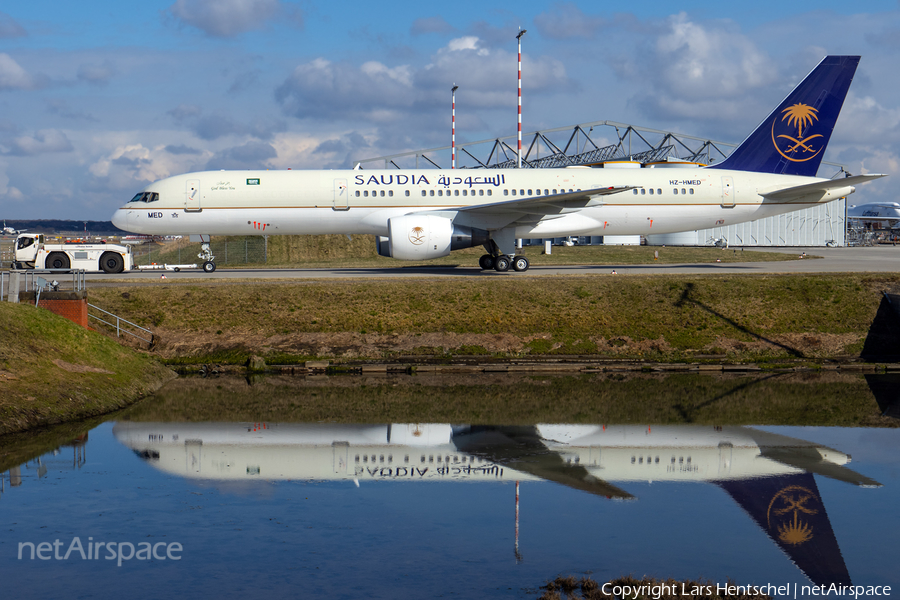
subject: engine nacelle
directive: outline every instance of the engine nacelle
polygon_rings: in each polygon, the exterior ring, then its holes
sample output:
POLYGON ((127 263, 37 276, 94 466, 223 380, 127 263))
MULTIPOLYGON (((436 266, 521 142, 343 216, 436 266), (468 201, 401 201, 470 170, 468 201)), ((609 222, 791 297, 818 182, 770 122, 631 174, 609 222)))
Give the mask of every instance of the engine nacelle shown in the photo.
POLYGON ((455 225, 450 219, 434 215, 418 215, 414 214, 388 219, 389 235, 387 239, 378 237, 378 253, 383 256, 390 256, 396 259, 407 260, 426 260, 446 256, 453 250, 474 247, 485 243, 490 239, 487 231, 469 227, 455 225))

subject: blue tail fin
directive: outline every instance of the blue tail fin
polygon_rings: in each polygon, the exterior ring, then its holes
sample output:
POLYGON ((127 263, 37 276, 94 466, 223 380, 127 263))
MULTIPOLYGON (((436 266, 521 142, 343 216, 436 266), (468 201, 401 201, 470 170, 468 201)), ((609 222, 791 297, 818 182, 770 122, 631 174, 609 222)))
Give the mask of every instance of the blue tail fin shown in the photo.
POLYGON ((860 56, 827 56, 756 129, 724 161, 708 168, 727 169, 815 177, 824 153, 860 59, 860 56))

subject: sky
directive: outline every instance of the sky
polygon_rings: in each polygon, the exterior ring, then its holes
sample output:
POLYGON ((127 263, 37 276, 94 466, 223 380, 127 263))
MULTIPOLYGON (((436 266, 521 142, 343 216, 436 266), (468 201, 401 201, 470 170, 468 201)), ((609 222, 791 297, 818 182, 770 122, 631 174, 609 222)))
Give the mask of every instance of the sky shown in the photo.
MULTIPOLYGON (((900 4, 899 0, 714 3, 686 0, 679 2, 504 2, 461 0, 450 2, 334 3, 280 0, 145 0, 141 2, 35 0, 0 3, 0 219, 109 219, 115 210, 149 183, 172 175, 211 169, 349 169, 359 160, 450 144, 450 88, 456 84, 456 143, 516 135, 516 35, 522 27, 523 132, 610 120, 738 144, 826 54, 858 54, 863 57, 825 157, 855 174, 900 172, 900 4)), ((896 201, 897 177, 888 177, 858 189, 854 202, 896 201)), ((451 166, 448 151, 440 165, 451 166)))

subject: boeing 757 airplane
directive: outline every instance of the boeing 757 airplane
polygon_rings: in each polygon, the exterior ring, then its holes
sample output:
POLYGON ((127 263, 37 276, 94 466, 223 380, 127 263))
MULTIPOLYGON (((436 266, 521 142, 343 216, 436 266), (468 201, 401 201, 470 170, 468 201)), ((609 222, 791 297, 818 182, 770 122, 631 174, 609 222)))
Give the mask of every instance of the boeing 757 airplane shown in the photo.
POLYGON ((203 270, 211 273, 216 267, 209 245, 210 235, 366 234, 377 236, 377 250, 380 255, 406 260, 423 260, 446 256, 453 250, 481 246, 488 252, 479 260, 482 269, 527 271, 529 264, 525 255, 516 255, 515 239, 603 235, 641 235, 690 231, 769 217, 847 196, 855 191, 854 186, 883 175, 869 174, 830 180, 816 175, 860 58, 856 56, 826 56, 726 160, 714 165, 649 165, 639 169, 572 167, 558 169, 438 170, 209 171, 173 176, 149 185, 118 210, 111 220, 117 227, 130 232, 155 235, 187 235, 202 243, 203 270))
POLYGON ((300 481, 353 481, 364 486, 376 481, 445 483, 547 481, 608 499, 635 500, 635 496, 619 486, 635 482, 713 483, 726 491, 815 584, 850 584, 850 578, 813 475, 862 487, 881 487, 880 483, 848 468, 849 455, 815 443, 747 427, 537 424, 532 426, 474 426, 433 423, 429 424, 179 423, 120 421, 112 428, 116 439, 162 472, 196 480, 217 481, 291 480, 300 481))

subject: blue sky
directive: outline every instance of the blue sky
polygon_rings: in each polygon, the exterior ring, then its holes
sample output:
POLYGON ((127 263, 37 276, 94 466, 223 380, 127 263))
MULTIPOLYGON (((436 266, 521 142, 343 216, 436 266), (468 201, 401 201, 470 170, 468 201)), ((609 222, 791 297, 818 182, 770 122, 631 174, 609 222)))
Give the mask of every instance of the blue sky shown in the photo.
MULTIPOLYGON (((862 54, 862 60, 826 157, 856 172, 900 172, 900 86, 896 75, 900 52, 900 4, 895 0, 866 1, 863 12, 851 3, 832 0, 746 3, 668 2, 541 2, 495 3, 464 0, 443 4, 402 1, 391 3, 330 3, 277 0, 173 0, 128 3, 94 0, 80 3, 37 0, 0 4, 0 218, 108 219, 115 209, 151 181, 180 173, 217 168, 350 168, 355 160, 449 144, 449 87, 457 83, 457 142, 466 142, 516 133, 516 34, 519 27, 529 30, 523 40, 523 127, 525 131, 607 119, 738 143, 825 54, 862 54)), ((896 201, 894 176, 860 189, 853 201, 896 201)))

